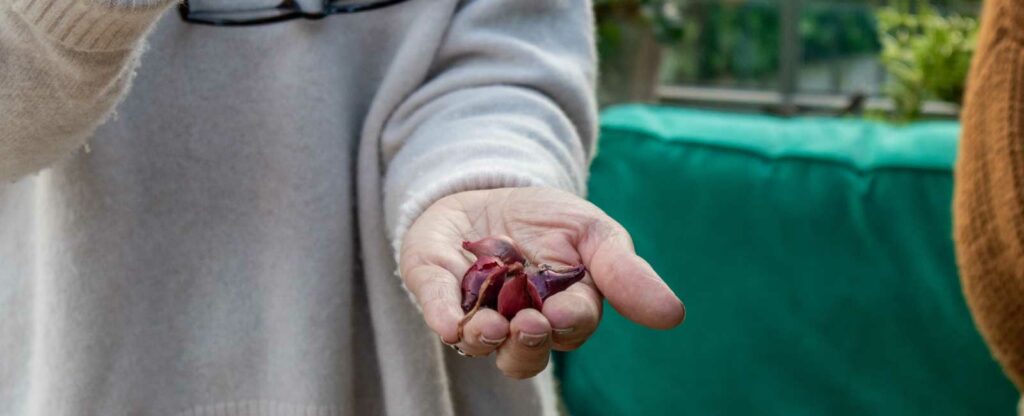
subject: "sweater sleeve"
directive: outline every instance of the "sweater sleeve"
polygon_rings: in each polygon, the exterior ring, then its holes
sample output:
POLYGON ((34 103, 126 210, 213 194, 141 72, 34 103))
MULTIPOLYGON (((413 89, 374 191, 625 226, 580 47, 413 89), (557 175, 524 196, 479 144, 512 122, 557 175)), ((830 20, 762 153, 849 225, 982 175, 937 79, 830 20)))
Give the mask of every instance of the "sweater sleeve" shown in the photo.
POLYGON ((993 354, 1018 389, 1024 391, 1024 129, 1024 26, 1019 25, 1024 18, 1024 8, 1017 0, 989 0, 985 4, 977 47, 968 80, 962 119, 963 129, 955 174, 954 218, 957 256, 964 293, 975 321, 993 354))
POLYGON ((459 3, 426 81, 399 106, 386 126, 382 136, 382 152, 385 165, 385 218, 396 250, 405 231, 418 216, 437 199, 461 191, 509 187, 538 186, 558 188, 582 195, 585 191, 586 170, 595 146, 596 106, 594 96, 595 58, 591 4, 586 0, 469 0, 459 3))
POLYGON ((140 41, 162 12, 172 4, 174 0, 0 0, 0 184, 13 181, 53 164, 79 147, 109 115, 128 87, 142 47, 140 41))

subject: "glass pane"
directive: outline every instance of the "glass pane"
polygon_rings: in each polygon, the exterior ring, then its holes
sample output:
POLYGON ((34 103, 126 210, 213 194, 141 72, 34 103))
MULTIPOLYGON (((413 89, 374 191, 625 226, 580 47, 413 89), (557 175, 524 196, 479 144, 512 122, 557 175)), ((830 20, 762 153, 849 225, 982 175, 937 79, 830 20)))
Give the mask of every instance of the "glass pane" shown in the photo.
POLYGON ((805 0, 799 20, 799 29, 802 57, 798 77, 798 90, 802 92, 821 93, 845 93, 860 92, 871 95, 877 94, 881 89, 885 74, 878 57, 880 49, 874 15, 875 6, 866 1, 846 0, 805 0))
POLYGON ((775 88, 777 84, 777 72, 779 53, 779 30, 780 18, 776 1, 766 0, 735 1, 707 0, 678 1, 673 6, 678 8, 682 18, 681 29, 676 37, 667 42, 661 70, 661 78, 664 83, 763 89, 775 88))
MULTIPOLYGON (((780 92, 784 86, 781 79, 792 80, 793 93, 883 96, 890 89, 890 76, 883 66, 878 17, 883 8, 890 6, 926 20, 922 11, 934 9, 939 15, 977 16, 981 0, 595 0, 598 23, 602 103, 654 100, 654 85, 659 84, 780 92), (779 65, 788 50, 795 51, 792 65, 779 65), (783 28, 792 30, 793 36, 782 37, 783 28), (796 8, 782 7, 792 1, 796 8), (791 69, 792 74, 780 74, 791 69)), ((917 94, 928 99, 936 99, 929 94, 917 94)), ((935 49, 935 45, 921 47, 935 49)))

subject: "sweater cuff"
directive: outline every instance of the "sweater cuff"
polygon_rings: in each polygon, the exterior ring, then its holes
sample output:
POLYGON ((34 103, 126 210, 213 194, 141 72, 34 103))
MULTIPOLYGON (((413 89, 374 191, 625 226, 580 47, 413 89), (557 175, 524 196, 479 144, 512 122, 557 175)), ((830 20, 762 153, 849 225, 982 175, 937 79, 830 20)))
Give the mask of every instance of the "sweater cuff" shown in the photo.
POLYGON ((161 13, 174 4, 175 0, 12 0, 12 8, 40 32, 69 48, 82 51, 108 51, 128 49, 140 40, 159 17, 161 13))

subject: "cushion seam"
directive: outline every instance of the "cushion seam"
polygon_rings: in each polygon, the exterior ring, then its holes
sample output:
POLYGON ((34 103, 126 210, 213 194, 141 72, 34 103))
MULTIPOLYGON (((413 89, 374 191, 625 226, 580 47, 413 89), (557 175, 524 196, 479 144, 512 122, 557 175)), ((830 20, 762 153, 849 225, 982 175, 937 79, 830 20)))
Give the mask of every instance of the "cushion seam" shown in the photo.
MULTIPOLYGON (((622 134, 660 142, 673 146, 702 148, 719 152, 739 154, 754 157, 758 159, 776 162, 799 162, 834 166, 850 171, 861 173, 883 172, 890 171, 911 171, 946 176, 952 173, 953 166, 946 168, 902 165, 891 165, 875 166, 867 168, 861 168, 852 163, 815 157, 794 155, 772 156, 757 151, 729 146, 706 143, 700 143, 684 141, 668 141, 648 132, 624 129, 617 127, 602 127, 602 136, 599 142, 609 139, 603 133, 612 131, 622 134)), ((600 152, 600 144, 597 151, 600 152)))

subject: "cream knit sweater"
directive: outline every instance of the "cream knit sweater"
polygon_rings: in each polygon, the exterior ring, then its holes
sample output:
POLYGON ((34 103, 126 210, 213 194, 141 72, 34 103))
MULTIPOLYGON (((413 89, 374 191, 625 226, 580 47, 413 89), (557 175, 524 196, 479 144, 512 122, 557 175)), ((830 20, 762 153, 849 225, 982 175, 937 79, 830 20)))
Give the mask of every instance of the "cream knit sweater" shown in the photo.
POLYGON ((431 201, 460 190, 523 185, 551 186, 582 194, 594 137, 592 18, 587 0, 416 0, 368 13, 247 28, 204 27, 182 23, 167 0, 0 0, 0 415, 340 415, 553 414, 550 375, 519 383, 502 377, 490 359, 464 359, 442 349, 395 277, 392 243, 431 201))

